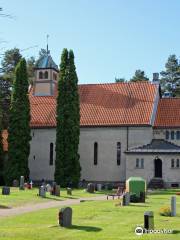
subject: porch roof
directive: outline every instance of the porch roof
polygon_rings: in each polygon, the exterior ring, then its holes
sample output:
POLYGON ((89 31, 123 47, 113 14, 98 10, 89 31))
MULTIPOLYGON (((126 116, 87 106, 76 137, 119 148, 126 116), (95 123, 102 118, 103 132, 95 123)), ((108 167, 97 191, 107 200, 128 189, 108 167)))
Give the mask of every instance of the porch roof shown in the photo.
POLYGON ((161 139, 152 139, 151 143, 149 144, 144 145, 136 147, 131 148, 125 153, 180 153, 180 146, 174 144, 165 140, 161 139))

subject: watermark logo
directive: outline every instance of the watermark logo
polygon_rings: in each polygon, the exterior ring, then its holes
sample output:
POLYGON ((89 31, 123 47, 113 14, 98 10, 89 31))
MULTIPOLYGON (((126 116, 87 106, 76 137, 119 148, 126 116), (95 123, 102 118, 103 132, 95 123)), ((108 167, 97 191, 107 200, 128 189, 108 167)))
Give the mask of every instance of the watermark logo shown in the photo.
POLYGON ((144 228, 141 226, 137 226, 135 229, 135 234, 139 236, 143 235, 144 234, 173 234, 173 230, 171 229, 150 229, 148 230, 144 228))
POLYGON ((142 235, 143 235, 144 229, 141 227, 139 226, 135 228, 135 234, 139 236, 142 235))

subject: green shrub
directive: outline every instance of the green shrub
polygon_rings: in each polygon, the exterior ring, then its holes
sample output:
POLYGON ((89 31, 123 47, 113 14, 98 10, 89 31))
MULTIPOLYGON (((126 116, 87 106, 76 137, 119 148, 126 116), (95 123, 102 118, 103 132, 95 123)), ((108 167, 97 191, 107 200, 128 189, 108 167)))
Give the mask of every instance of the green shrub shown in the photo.
POLYGON ((159 214, 162 216, 171 216, 171 212, 170 207, 166 206, 162 207, 161 207, 159 211, 159 214))

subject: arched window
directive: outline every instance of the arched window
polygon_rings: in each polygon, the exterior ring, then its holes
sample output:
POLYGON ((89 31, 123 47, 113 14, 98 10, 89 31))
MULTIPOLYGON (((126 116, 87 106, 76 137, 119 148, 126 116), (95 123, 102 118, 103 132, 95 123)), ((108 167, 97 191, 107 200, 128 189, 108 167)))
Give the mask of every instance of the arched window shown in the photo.
POLYGON ((94 165, 97 165, 98 163, 98 144, 96 141, 94 144, 94 165))
POLYGON ((171 130, 171 139, 174 140, 174 135, 175 135, 173 130, 172 132, 171 130))
POLYGON ((53 75, 53 80, 57 80, 57 76, 54 72, 53 75))
POLYGON ((169 131, 166 131, 166 140, 170 139, 169 138, 169 131))
POLYGON ((43 79, 43 72, 39 72, 39 79, 43 79))
POLYGON ((50 143, 50 159, 49 164, 52 165, 53 165, 53 143, 50 143))
POLYGON ((180 167, 180 163, 178 158, 176 161, 176 167, 179 168, 180 167))
POLYGON ((120 165, 121 161, 121 143, 119 142, 117 142, 117 165, 120 165))
POLYGON ((45 71, 44 76, 45 79, 48 79, 48 71, 45 71))

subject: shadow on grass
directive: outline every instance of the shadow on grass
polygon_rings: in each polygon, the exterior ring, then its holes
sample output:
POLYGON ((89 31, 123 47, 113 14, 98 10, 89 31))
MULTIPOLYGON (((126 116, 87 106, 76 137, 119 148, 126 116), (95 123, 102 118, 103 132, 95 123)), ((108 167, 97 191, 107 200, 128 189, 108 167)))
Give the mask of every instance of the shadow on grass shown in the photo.
POLYGON ((180 234, 180 230, 173 230, 173 234, 180 234))
POLYGON ((11 207, 3 205, 0 205, 0 209, 11 209, 11 207))
POLYGON ((73 225, 67 229, 79 230, 89 232, 98 232, 102 230, 102 229, 98 227, 86 226, 73 225))
MULTIPOLYGON (((102 231, 102 229, 98 227, 87 226, 73 225, 70 227, 64 227, 65 229, 72 230, 79 230, 89 232, 97 232, 102 231)), ((53 225, 55 226, 51 226, 51 228, 61 228, 61 226, 57 225, 53 225)))
POLYGON ((145 205, 141 204, 142 205, 137 204, 133 204, 131 202, 129 206, 138 207, 151 207, 149 205, 145 205))
POLYGON ((46 196, 45 199, 48 199, 58 201, 63 201, 63 199, 58 198, 60 199, 54 197, 50 197, 46 196))

